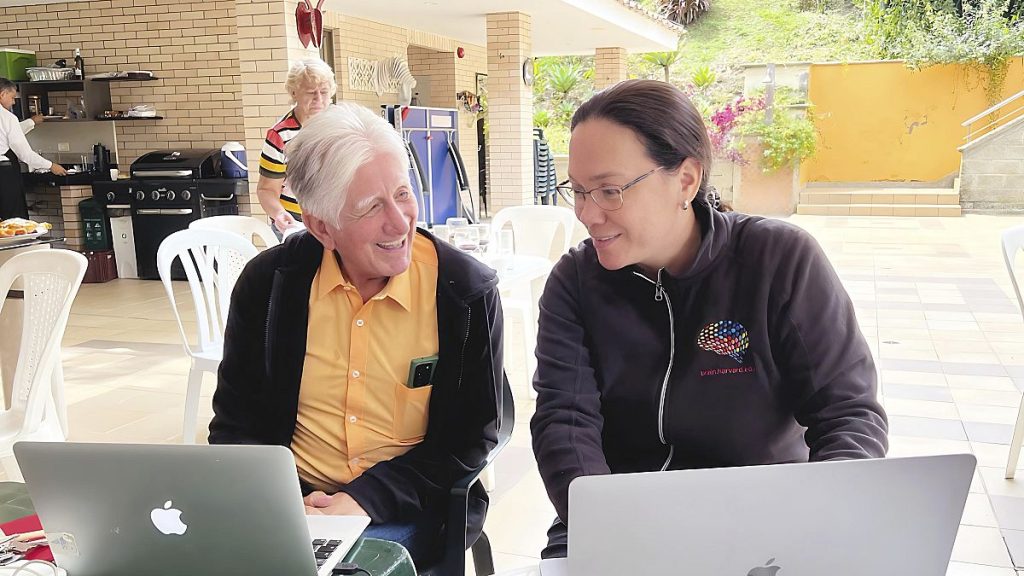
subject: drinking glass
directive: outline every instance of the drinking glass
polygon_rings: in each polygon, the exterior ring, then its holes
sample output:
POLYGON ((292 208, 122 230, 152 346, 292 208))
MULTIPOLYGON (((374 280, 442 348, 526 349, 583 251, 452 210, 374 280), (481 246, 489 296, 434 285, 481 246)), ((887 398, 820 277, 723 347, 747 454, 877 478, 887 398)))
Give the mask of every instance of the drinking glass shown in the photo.
POLYGON ((434 236, 440 240, 444 242, 450 242, 450 228, 446 225, 434 225, 431 230, 434 236))
POLYGON ((470 227, 477 230, 478 243, 481 252, 487 252, 490 242, 490 225, 485 223, 471 224, 470 227))
POLYGON ((469 225, 468 219, 464 218, 454 217, 447 218, 445 224, 451 229, 470 226, 469 225))
POLYGON ((512 229, 503 229, 498 232, 497 237, 497 254, 500 256, 512 256, 514 253, 514 234, 512 229))
POLYGON ((478 230, 467 225, 450 229, 451 243, 464 252, 475 252, 479 250, 479 239, 478 230))

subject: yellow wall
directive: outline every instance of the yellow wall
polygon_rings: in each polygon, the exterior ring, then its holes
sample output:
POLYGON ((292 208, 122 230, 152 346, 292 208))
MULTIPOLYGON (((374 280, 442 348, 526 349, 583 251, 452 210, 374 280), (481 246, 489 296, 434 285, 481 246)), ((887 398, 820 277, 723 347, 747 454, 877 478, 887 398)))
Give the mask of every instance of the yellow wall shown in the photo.
MULTIPOLYGON (((942 178, 959 169, 960 155, 957 149, 967 131, 959 124, 988 107, 983 81, 958 66, 937 66, 918 71, 910 70, 901 62, 812 65, 809 83, 809 97, 814 106, 820 138, 817 154, 801 166, 801 181, 806 182, 931 181, 942 178)), ((1024 89, 1024 59, 1013 60, 1004 88, 1004 98, 1024 89)))

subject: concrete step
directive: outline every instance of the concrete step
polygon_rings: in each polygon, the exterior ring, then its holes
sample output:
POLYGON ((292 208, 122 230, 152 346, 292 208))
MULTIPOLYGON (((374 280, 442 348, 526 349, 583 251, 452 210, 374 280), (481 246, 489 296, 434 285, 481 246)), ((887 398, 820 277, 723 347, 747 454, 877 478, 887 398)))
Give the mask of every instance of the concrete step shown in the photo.
POLYGON ((959 204, 909 204, 877 203, 841 204, 827 204, 821 203, 813 204, 801 202, 797 207, 797 214, 804 215, 864 216, 930 216, 957 217, 961 216, 961 208, 959 204))
POLYGON ((800 204, 853 205, 875 205, 879 204, 896 205, 959 205, 960 199, 958 191, 954 189, 909 188, 851 189, 830 189, 826 190, 818 189, 805 189, 800 195, 800 204))

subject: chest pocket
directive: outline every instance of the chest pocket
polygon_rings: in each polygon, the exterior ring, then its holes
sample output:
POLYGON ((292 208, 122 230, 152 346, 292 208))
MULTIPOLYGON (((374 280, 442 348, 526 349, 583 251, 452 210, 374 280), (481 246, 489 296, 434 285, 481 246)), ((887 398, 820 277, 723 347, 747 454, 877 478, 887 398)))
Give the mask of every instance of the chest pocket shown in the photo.
POLYGON ((394 438, 401 443, 415 444, 423 440, 427 429, 429 404, 433 387, 432 385, 410 388, 403 383, 396 384, 393 426, 394 426, 394 438))

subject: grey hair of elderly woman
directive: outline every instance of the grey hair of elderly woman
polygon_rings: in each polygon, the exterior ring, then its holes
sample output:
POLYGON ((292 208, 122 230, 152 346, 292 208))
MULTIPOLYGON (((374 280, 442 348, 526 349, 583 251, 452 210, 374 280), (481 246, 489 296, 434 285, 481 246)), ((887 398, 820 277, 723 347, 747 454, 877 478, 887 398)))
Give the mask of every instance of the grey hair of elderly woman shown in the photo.
POLYGON ((311 215, 336 228, 340 228, 340 214, 348 194, 348 190, 358 169, 380 155, 391 155, 407 175, 410 167, 408 154, 401 136, 388 122, 364 106, 348 103, 341 103, 329 107, 309 120, 287 145, 288 163, 287 183, 302 207, 303 213, 311 215))
POLYGON ((328 88, 329 96, 333 97, 337 91, 337 86, 333 70, 319 58, 305 58, 295 62, 290 66, 285 83, 285 88, 289 95, 293 95, 304 88, 317 88, 323 86, 328 88))

